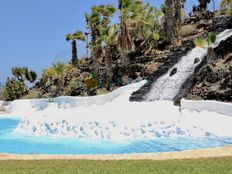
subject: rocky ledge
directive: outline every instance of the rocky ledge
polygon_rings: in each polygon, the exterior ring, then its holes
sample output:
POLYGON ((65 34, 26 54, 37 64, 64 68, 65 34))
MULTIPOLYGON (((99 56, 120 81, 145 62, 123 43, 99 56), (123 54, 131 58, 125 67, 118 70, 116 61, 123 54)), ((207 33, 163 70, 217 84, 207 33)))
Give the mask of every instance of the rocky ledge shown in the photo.
POLYGON ((228 102, 232 102, 232 49, 231 45, 232 41, 232 36, 225 41, 221 42, 219 46, 216 48, 214 50, 218 58, 210 63, 205 63, 203 67, 199 69, 195 76, 195 80, 193 82, 193 86, 192 86, 190 91, 187 93, 186 98, 188 99, 192 99, 199 100, 197 99, 210 100, 214 100, 228 102))
MULTIPOLYGON (((232 46, 231 48, 232 37, 230 37, 226 40, 221 42, 218 47, 213 50, 218 58, 217 60, 211 60, 203 59, 202 63, 195 69, 194 75, 189 78, 183 85, 179 93, 174 99, 175 103, 179 103, 181 98, 186 97, 189 99, 211 99, 225 101, 232 101, 232 46), (220 84, 214 84, 218 82, 220 84)), ((186 43, 172 51, 168 57, 165 63, 161 66, 147 78, 148 82, 141 88, 137 91, 132 94, 129 101, 143 101, 143 97, 150 91, 152 85, 158 78, 166 73, 171 68, 180 60, 182 56, 186 55, 189 51, 195 47, 194 43, 191 41, 187 41, 186 43)), ((220 32, 226 29, 232 28, 232 18, 227 16, 217 16, 212 18, 212 25, 209 29, 209 31, 220 32)))

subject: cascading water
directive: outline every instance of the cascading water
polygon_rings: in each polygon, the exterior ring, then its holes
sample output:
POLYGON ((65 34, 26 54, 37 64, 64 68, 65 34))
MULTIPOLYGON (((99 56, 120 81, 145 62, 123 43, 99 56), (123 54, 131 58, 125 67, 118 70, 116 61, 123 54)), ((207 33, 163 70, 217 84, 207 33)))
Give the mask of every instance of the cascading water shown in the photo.
MULTIPOLYGON (((192 50, 185 56, 183 56, 179 62, 173 67, 164 75, 160 77, 157 81, 154 82, 150 91, 144 98, 146 101, 163 100, 173 100, 180 90, 183 84, 190 76, 194 74, 194 71, 197 66, 201 63, 202 59, 206 56, 207 52, 207 49, 197 47, 192 50), (195 62, 196 58, 197 59, 199 60, 195 62)), ((219 43, 232 35, 232 30, 225 30, 225 31, 219 34, 216 41, 212 46, 213 48, 217 47, 219 43)))
MULTIPOLYGON (((173 106, 172 101, 136 102, 129 102, 129 98, 132 93, 137 90, 147 82, 144 81, 120 88, 109 94, 93 97, 80 97, 76 98, 70 97, 55 98, 53 103, 49 103, 48 100, 40 100, 35 103, 35 100, 17 101, 13 102, 10 109, 12 115, 21 115, 21 120, 14 133, 19 133, 25 135, 61 137, 66 137, 96 140, 151 140, 163 138, 192 137, 232 136, 232 118, 214 113, 207 112, 198 113, 185 110, 180 114, 179 107, 173 106), (211 120, 209 125, 208 120, 211 120)), ((206 50, 201 48, 194 48, 188 55, 183 57, 180 62, 173 67, 177 67, 177 73, 170 77, 169 74, 171 70, 165 75, 161 77, 154 84, 151 92, 146 96, 148 100, 161 99, 172 99, 176 94, 183 83, 193 72, 197 64, 194 64, 194 58, 202 59, 206 54, 206 50)), ((223 40, 232 35, 232 30, 227 30, 219 34, 217 41, 213 46, 216 46, 223 40)))

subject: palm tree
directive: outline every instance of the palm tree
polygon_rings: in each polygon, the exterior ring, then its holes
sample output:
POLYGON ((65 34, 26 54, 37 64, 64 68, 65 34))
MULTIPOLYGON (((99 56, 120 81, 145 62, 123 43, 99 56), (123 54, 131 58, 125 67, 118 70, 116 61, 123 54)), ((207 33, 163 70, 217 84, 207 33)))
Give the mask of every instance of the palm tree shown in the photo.
MULTIPOLYGON (((129 13, 131 12, 131 9, 130 9, 133 3, 133 0, 127 0, 129 1, 123 0, 118 0, 119 7, 120 13, 120 34, 118 40, 118 46, 119 50, 121 53, 122 59, 125 66, 127 66, 127 65, 129 62, 127 55, 127 54, 133 50, 133 43, 130 31, 129 32, 130 23, 129 19, 130 19, 129 13)), ((135 5, 134 8, 136 7, 135 5)))
POLYGON ((163 13, 154 7, 151 7, 150 4, 145 4, 140 0, 118 0, 120 13, 120 24, 119 33, 118 44, 117 44, 123 60, 124 66, 126 66, 129 64, 129 60, 128 55, 129 53, 138 49, 143 45, 144 45, 145 41, 152 37, 153 33, 159 29, 159 16, 163 13))
POLYGON ((182 19, 182 15, 183 15, 182 13, 184 10, 183 11, 184 7, 184 2, 185 4, 186 0, 174 0, 174 5, 175 3, 174 7, 175 13, 174 12, 175 22, 176 28, 177 28, 181 25, 182 19))
POLYGON ((110 19, 116 11, 116 9, 111 5, 100 5, 98 6, 93 6, 90 14, 86 14, 86 19, 87 25, 91 32, 92 42, 91 41, 92 51, 92 55, 94 63, 94 73, 98 76, 100 72, 100 64, 99 60, 102 54, 102 40, 98 38, 102 37, 101 36, 101 32, 100 29, 102 28, 106 28, 110 23, 110 19))
POLYGON ((86 47, 87 53, 87 57, 89 57, 89 34, 91 33, 88 32, 86 32, 84 33, 87 39, 86 47))
POLYGON ((165 0, 165 5, 163 9, 163 11, 165 15, 165 24, 164 24, 166 39, 167 43, 172 44, 174 39, 175 34, 174 15, 173 16, 174 12, 174 4, 173 0, 165 0))
POLYGON ((203 11, 207 9, 207 4, 211 2, 211 0, 198 0, 199 2, 199 8, 203 11))
POLYGON ((76 67, 78 64, 78 59, 77 50, 76 41, 80 40, 81 41, 86 41, 86 38, 84 34, 82 33, 84 32, 78 31, 72 34, 70 33, 66 35, 66 41, 71 41, 72 47, 72 57, 71 61, 73 66, 76 67))
POLYGON ((105 47, 105 61, 106 73, 108 84, 109 86, 109 82, 112 80, 113 74, 113 68, 112 57, 112 53, 114 50, 115 46, 117 43, 118 36, 119 30, 119 26, 117 25, 113 25, 106 28, 102 28, 101 33, 101 38, 105 47))
POLYGON ((37 76, 36 72, 34 71, 29 71, 27 67, 21 67, 23 68, 17 67, 13 67, 11 70, 12 74, 16 77, 18 81, 24 81, 26 80, 30 82, 31 83, 32 83, 36 80, 37 76))

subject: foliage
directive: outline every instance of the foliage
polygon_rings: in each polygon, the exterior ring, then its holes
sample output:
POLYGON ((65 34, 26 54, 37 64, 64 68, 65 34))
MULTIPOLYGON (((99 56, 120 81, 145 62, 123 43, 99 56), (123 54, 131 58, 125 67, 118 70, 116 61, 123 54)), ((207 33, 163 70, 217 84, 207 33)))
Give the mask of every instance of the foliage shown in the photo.
POLYGON ((66 64, 58 62, 57 63, 53 63, 53 66, 44 70, 43 73, 43 75, 45 79, 50 78, 62 79, 64 76, 64 75, 69 73, 72 69, 72 68, 71 64, 66 64))
POLYGON ((185 37, 186 36, 190 36, 192 33, 193 35, 193 33, 195 29, 194 25, 191 24, 185 25, 181 27, 181 32, 180 30, 181 36, 185 37))
POLYGON ((225 8, 228 15, 232 15, 232 0, 222 0, 221 2, 221 6, 224 10, 225 8))
POLYGON ((8 101, 10 101, 18 99, 22 97, 28 93, 29 91, 27 86, 26 85, 24 81, 20 80, 18 80, 15 76, 14 78, 10 78, 8 77, 5 84, 3 92, 4 98, 8 101))
POLYGON ((204 38, 200 37, 199 37, 194 40, 194 44, 198 47, 202 47, 201 48, 205 47, 206 43, 206 40, 204 38))
POLYGON ((161 11, 154 7, 150 6, 150 4, 149 3, 145 4, 141 1, 137 0, 119 0, 120 18, 120 32, 118 44, 121 51, 125 53, 126 52, 130 52, 135 47, 134 42, 139 41, 143 41, 145 40, 156 32, 156 36, 158 35, 160 26, 159 25, 159 17, 163 15, 161 11))
POLYGON ((208 34, 208 40, 209 44, 212 44, 216 42, 217 37, 216 33, 212 32, 211 32, 209 33, 208 34))
POLYGON ((217 38, 217 37, 216 33, 210 32, 209 34, 208 32, 208 36, 207 39, 202 38, 204 37, 199 37, 194 40, 195 45, 199 47, 203 47, 202 48, 206 46, 207 43, 209 48, 210 47, 211 47, 212 44, 215 43, 215 42, 217 38))
POLYGON ((70 81, 67 87, 65 87, 68 93, 70 93, 71 92, 79 87, 83 86, 83 82, 79 79, 77 77, 73 77, 70 81))
POLYGON ((15 67, 11 69, 13 77, 11 78, 8 77, 3 90, 3 94, 6 100, 12 101, 13 100, 21 98, 25 95, 28 94, 29 90, 26 84, 25 83, 26 80, 32 83, 36 80, 37 76, 37 74, 33 71, 29 71, 27 67, 21 67, 23 68, 17 67, 15 67))
POLYGON ((76 32, 72 34, 70 33, 66 35, 66 41, 74 41, 75 40, 86 41, 86 38, 83 32, 81 31, 76 31, 76 32))
POLYGON ((76 41, 86 41, 86 37, 82 31, 76 31, 76 32, 72 34, 72 33, 67 34, 66 37, 66 41, 71 41, 72 47, 72 57, 71 61, 73 66, 76 67, 78 64, 78 59, 77 50, 76 41))
POLYGON ((94 88, 98 86, 98 80, 95 73, 91 73, 91 74, 86 77, 85 76, 84 82, 85 86, 89 89, 94 88))
POLYGON ((23 68, 17 67, 13 67, 11 71, 12 71, 12 75, 13 75, 19 80, 25 81, 26 80, 32 83, 36 80, 37 76, 36 72, 32 71, 29 71, 27 67, 21 67, 23 68))
POLYGON ((102 47, 101 30, 108 27, 111 21, 111 17, 113 16, 116 11, 116 9, 114 6, 110 5, 100 5, 98 6, 93 6, 90 14, 85 14, 87 25, 91 32, 92 41, 91 41, 90 45, 92 49, 92 54, 94 62, 94 70, 96 74, 99 74, 100 69, 100 65, 99 60, 102 55, 102 47))

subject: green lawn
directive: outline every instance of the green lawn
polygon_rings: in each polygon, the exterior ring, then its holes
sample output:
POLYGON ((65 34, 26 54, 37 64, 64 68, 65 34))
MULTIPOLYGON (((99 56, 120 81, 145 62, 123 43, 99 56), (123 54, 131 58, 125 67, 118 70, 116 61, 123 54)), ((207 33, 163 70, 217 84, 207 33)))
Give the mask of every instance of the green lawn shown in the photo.
POLYGON ((147 160, 139 161, 98 161, 76 160, 55 160, 33 161, 0 161, 0 174, 232 174, 232 158, 216 158, 212 159, 185 160, 159 161, 151 161, 147 160))

